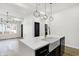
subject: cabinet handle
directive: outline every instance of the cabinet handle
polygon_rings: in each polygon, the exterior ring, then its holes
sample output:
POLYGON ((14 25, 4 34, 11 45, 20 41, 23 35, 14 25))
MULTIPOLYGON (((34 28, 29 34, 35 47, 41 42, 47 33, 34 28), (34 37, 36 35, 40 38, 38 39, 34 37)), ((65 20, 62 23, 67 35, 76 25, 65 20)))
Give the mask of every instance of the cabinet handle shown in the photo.
POLYGON ((44 53, 47 49, 46 49, 42 51, 41 50, 40 54, 44 53))

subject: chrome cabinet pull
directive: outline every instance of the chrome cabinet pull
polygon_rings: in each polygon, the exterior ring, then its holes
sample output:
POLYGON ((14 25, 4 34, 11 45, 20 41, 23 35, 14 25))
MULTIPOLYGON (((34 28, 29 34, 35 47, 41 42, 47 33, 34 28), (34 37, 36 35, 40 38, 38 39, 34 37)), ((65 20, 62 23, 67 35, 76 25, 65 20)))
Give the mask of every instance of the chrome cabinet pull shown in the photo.
POLYGON ((42 51, 39 53, 41 54, 43 53, 48 50, 46 49, 42 51))

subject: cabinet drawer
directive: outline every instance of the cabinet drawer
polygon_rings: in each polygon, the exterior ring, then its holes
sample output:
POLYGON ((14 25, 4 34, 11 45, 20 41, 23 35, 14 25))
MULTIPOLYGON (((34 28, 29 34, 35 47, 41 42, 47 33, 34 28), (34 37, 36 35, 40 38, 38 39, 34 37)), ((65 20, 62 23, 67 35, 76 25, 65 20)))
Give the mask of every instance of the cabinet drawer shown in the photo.
POLYGON ((49 52, 49 45, 47 45, 35 51, 35 55, 38 56, 44 56, 48 54, 49 52))

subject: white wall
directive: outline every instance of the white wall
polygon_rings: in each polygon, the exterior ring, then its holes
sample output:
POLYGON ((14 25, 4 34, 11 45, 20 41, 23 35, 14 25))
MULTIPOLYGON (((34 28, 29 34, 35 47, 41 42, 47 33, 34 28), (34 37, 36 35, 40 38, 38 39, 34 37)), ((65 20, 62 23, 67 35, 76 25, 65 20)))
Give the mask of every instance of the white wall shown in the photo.
POLYGON ((75 47, 73 48, 78 48, 79 50, 79 6, 74 6, 76 7, 72 7, 62 11, 54 15, 54 21, 50 23, 52 24, 50 25, 51 27, 52 34, 60 34, 65 35, 66 39, 65 38, 66 42, 66 46, 75 47))
POLYGON ((39 22, 40 24, 40 37, 43 36, 44 38, 45 34, 45 30, 44 26, 45 22, 44 20, 40 20, 40 18, 36 18, 32 16, 34 15, 30 15, 29 17, 25 17, 25 18, 23 22, 23 30, 24 34, 23 37, 24 35, 24 40, 29 39, 35 38, 34 35, 34 22, 39 22))

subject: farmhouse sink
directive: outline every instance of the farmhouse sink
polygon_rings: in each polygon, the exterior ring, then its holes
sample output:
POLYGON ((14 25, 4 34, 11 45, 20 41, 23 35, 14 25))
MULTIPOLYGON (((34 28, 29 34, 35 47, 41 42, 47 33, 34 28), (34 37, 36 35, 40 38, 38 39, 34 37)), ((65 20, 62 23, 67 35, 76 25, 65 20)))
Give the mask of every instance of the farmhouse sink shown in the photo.
POLYGON ((49 52, 50 52, 60 45, 60 38, 55 36, 54 36, 50 35, 52 36, 47 36, 45 40, 46 41, 50 42, 49 43, 49 52))

